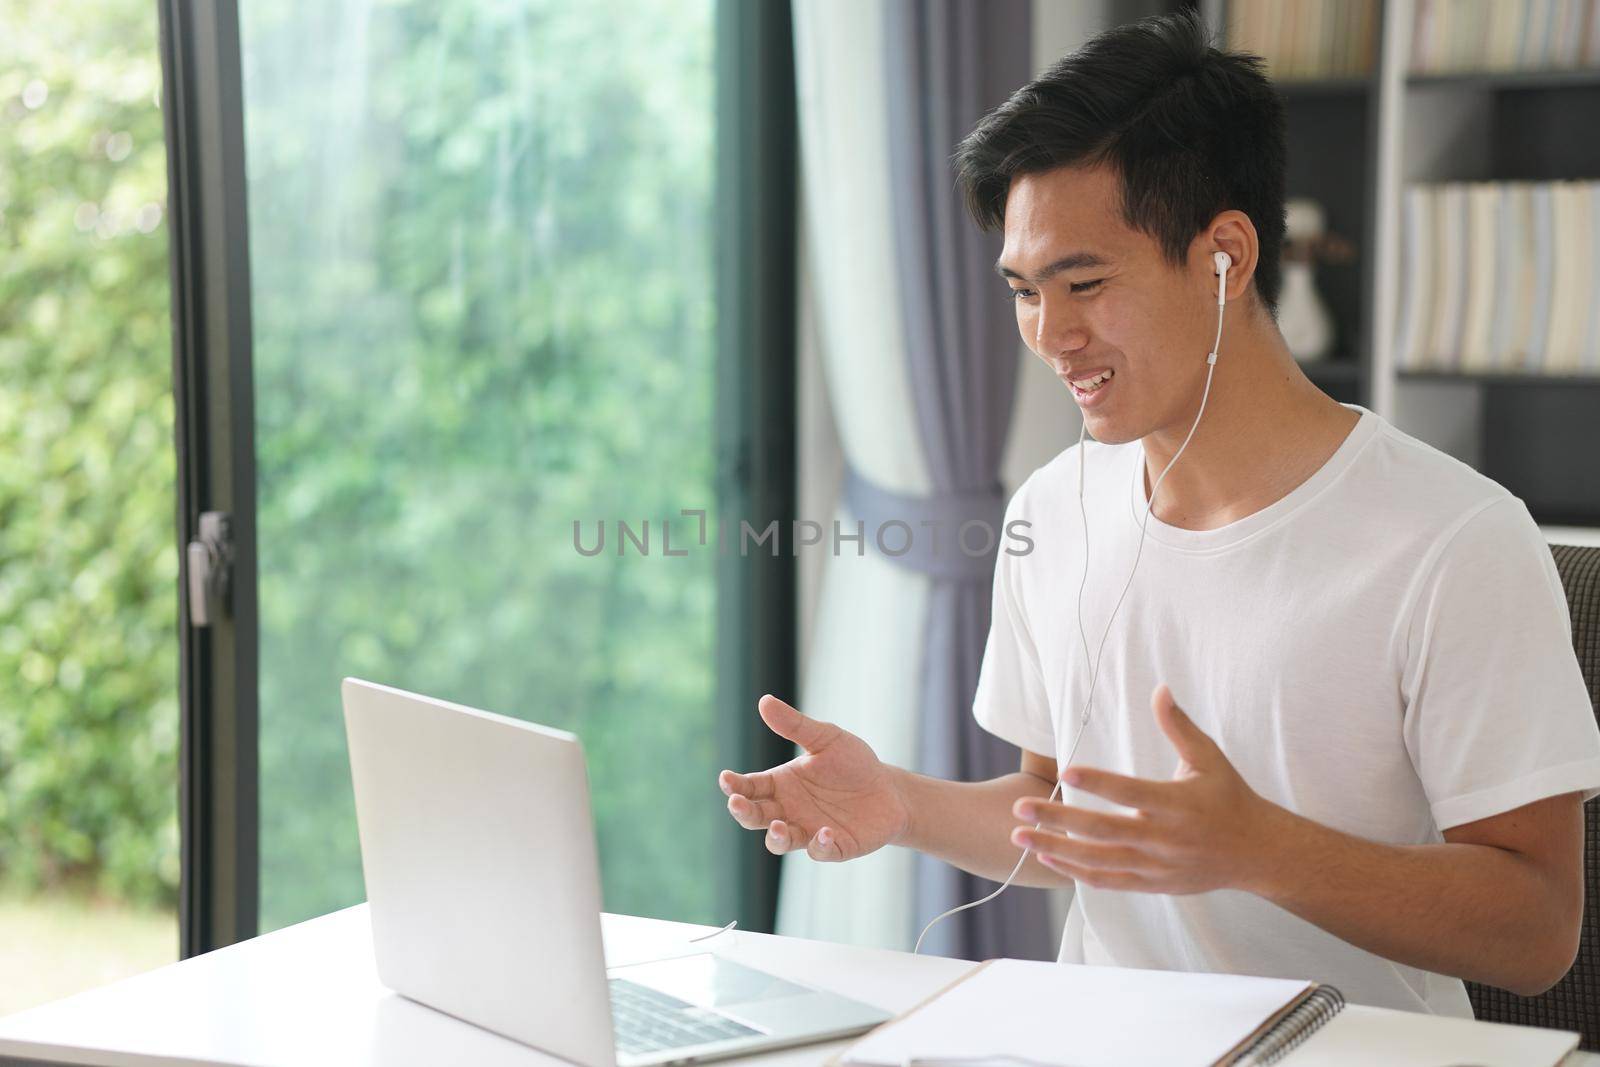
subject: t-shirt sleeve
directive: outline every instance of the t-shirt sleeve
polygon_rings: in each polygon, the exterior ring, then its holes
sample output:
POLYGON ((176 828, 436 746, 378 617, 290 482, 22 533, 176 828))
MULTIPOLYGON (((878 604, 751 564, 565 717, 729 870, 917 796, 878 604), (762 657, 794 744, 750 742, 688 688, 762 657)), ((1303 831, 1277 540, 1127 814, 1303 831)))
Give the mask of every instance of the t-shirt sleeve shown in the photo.
POLYGON ((1550 549, 1522 502, 1508 495, 1485 506, 1461 523, 1438 553, 1412 607, 1403 682, 1405 743, 1440 831, 1564 793, 1581 792, 1585 800, 1600 793, 1600 729, 1572 646, 1569 611, 1550 549))
MULTIPOLYGON (((1054 733, 1047 692, 1037 650, 1024 613, 1022 586, 1031 554, 1013 555, 1006 548, 1026 548, 1019 540, 1003 536, 994 572, 991 620, 973 705, 975 720, 987 731, 1023 749, 1050 756, 1055 750, 1054 733)), ((1004 530, 1011 531, 1013 521, 1025 520, 1024 487, 1012 499, 1006 513, 1004 530)))

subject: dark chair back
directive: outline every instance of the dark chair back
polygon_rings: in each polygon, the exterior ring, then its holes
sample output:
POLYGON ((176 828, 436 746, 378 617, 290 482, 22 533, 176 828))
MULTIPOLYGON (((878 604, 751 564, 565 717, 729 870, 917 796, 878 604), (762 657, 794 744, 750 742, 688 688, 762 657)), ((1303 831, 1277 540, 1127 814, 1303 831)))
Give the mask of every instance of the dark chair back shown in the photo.
MULTIPOLYGON (((1600 1050, 1600 797, 1585 804, 1585 865, 1586 903, 1579 948, 1573 968, 1555 987, 1535 997, 1520 997, 1506 991, 1470 982, 1466 986, 1477 1017, 1483 1020, 1577 1031, 1581 1034, 1581 1049, 1600 1050)), ((1600 547, 1554 546, 1553 551, 1571 613, 1573 643, 1596 715, 1600 718, 1600 547)))

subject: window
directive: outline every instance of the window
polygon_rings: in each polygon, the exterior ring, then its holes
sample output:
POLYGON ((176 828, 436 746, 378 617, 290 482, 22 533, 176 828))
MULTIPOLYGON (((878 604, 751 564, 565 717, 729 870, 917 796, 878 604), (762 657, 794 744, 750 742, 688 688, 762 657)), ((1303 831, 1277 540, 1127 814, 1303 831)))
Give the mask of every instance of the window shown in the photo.
POLYGON ((245 0, 240 5, 253 331, 259 614, 260 927, 269 929, 363 899, 338 684, 351 674, 575 731, 585 742, 599 827, 606 908, 688 920, 723 921, 733 858, 716 775, 716 555, 662 556, 660 520, 715 505, 715 27, 711 0, 643 0, 620 7, 541 0, 446 5, 338 0, 245 0), (616 520, 652 526, 651 554, 617 556, 616 520), (589 557, 574 549, 574 522, 590 547, 603 519, 607 551, 589 557))

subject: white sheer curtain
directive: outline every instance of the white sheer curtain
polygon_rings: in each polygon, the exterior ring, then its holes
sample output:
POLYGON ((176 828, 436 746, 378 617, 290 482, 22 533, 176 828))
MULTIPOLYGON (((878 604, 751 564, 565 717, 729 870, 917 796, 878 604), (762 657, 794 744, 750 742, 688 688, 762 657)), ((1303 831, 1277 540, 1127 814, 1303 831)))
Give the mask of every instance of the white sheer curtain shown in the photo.
MULTIPOLYGON (((854 0, 793 0, 802 147, 802 419, 802 515, 811 519, 836 505, 841 459, 880 487, 906 495, 923 495, 933 488, 918 436, 899 309, 900 276, 894 266, 883 18, 879 3, 854 0)), ((914 767, 917 757, 917 687, 931 579, 879 557, 857 558, 850 545, 840 557, 801 557, 804 591, 801 708, 864 736, 886 761, 914 767)), ((785 859, 777 925, 785 934, 908 949, 926 917, 914 915, 915 856, 898 848, 847 865, 819 865, 800 855, 785 859)), ((1052 373, 1018 343, 1022 365, 1002 476, 1009 490, 1078 437, 1078 410, 1052 373)), ((1100 0, 1069 4, 1034 0, 1032 41, 1035 74, 1107 25, 1154 11, 1155 3, 1100 0)), ((1057 930, 1070 905, 1070 889, 1052 895, 1057 930)), ((848 532, 857 520, 841 506, 835 516, 848 532)))
MULTIPOLYGON (((920 445, 894 288, 898 283, 891 226, 887 128, 883 100, 883 20, 877 5, 856 0, 802 0, 793 6, 802 152, 803 222, 816 343, 823 366, 827 394, 845 461, 871 481, 894 492, 924 496, 932 487, 920 445)), ((929 579, 872 553, 858 557, 853 543, 825 561, 802 683, 801 709, 865 737, 882 759, 901 766, 916 765, 916 712, 929 579)), ((911 914, 914 855, 892 847, 850 864, 820 865, 799 854, 785 857, 777 927, 785 934, 896 948, 909 947, 916 917, 911 914)), ((841 506, 835 516, 845 533, 854 533, 857 519, 841 506)))

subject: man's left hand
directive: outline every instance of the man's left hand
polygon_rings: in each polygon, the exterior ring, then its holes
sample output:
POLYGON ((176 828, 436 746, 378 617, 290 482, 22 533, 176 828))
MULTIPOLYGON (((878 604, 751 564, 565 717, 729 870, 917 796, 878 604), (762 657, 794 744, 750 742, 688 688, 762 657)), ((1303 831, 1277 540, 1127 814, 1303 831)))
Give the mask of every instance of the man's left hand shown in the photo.
POLYGON ((1014 805, 1014 815, 1028 824, 1012 831, 1013 844, 1032 849, 1041 864, 1092 887, 1167 894, 1189 894, 1227 888, 1258 890, 1270 867, 1271 843, 1277 816, 1288 813, 1254 793, 1215 743, 1177 706, 1165 684, 1153 693, 1152 706, 1158 725, 1179 754, 1180 762, 1172 780, 1164 782, 1129 777, 1093 768, 1069 767, 1061 773, 1063 784, 1133 810, 1127 814, 1115 814, 1023 797, 1014 805))

